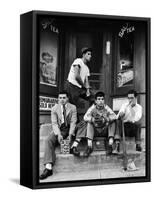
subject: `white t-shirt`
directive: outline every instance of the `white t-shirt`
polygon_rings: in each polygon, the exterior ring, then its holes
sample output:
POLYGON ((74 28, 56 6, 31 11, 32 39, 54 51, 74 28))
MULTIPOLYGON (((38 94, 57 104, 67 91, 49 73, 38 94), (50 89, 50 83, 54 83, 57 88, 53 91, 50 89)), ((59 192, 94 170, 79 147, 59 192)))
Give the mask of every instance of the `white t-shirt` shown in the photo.
POLYGON ((70 71, 68 75, 68 76, 67 80, 74 85, 75 85, 81 88, 82 86, 77 82, 75 78, 75 74, 74 65, 79 65, 80 67, 80 76, 83 82, 84 83, 87 76, 90 76, 90 72, 88 67, 83 61, 81 58, 76 58, 78 59, 75 59, 71 66, 70 71))

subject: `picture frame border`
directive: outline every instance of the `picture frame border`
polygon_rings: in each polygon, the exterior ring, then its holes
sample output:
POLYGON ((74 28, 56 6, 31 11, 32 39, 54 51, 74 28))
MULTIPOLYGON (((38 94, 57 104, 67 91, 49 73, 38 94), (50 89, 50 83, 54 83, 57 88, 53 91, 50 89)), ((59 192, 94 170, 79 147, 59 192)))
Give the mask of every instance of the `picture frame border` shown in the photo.
POLYGON ((149 18, 141 17, 123 16, 105 15, 78 13, 59 12, 43 11, 31 11, 20 16, 20 65, 21 69, 20 74, 20 184, 34 189, 49 188, 88 186, 114 184, 147 182, 151 181, 151 99, 150 101, 151 93, 151 77, 150 79, 151 71, 151 19, 149 18), (147 134, 146 143, 146 176, 142 177, 115 178, 109 179, 83 180, 77 181, 63 181, 59 182, 39 183, 39 136, 38 138, 39 129, 38 125, 39 121, 39 71, 37 68, 39 60, 37 55, 39 50, 38 48, 37 25, 37 18, 39 15, 78 17, 98 19, 107 19, 111 20, 115 19, 120 20, 130 20, 143 21, 147 23, 146 54, 146 120, 146 130, 147 134), (26 73, 27 77, 24 77, 26 73), (26 53, 28 50, 28 54, 26 53))

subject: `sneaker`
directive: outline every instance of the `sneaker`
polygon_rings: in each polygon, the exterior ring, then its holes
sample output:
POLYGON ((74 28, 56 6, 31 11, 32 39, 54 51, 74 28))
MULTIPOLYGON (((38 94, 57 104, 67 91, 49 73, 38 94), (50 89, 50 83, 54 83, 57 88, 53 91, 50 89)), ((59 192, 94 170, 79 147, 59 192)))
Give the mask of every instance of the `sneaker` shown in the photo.
POLYGON ((141 146, 139 145, 141 144, 136 144, 136 151, 137 151, 141 152, 142 150, 141 146))
POLYGON ((92 147, 89 147, 89 145, 83 155, 85 157, 89 157, 89 156, 92 152, 93 151, 92 147))
POLYGON ((39 178, 42 180, 48 177, 49 175, 50 177, 53 173, 53 171, 46 168, 45 168, 43 172, 40 176, 39 178))
POLYGON ((74 147, 70 149, 70 153, 76 155, 74 156, 78 156, 79 158, 80 154, 80 153, 77 149, 77 147, 74 147))

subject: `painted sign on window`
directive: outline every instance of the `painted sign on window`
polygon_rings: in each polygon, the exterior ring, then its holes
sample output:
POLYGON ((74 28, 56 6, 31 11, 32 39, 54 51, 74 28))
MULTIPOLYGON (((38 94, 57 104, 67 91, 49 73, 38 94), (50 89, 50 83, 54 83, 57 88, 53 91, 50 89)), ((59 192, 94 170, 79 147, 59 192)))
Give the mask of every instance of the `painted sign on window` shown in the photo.
POLYGON ((117 87, 122 87, 126 86, 131 85, 133 84, 134 74, 134 35, 135 27, 132 25, 128 23, 124 26, 123 27, 119 33, 119 61, 117 75, 117 87))
POLYGON ((42 111, 50 111, 53 106, 57 103, 58 103, 58 99, 56 98, 51 97, 39 96, 39 104, 40 102, 39 109, 42 111))

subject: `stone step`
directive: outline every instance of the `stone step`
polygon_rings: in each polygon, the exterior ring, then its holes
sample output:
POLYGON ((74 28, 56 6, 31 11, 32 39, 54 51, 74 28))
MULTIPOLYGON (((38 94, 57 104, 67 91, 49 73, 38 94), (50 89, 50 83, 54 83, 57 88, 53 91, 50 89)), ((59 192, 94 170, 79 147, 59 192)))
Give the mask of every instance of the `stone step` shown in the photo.
MULTIPOLYGON (((95 138, 94 142, 93 140, 93 145, 94 151, 105 151, 107 147, 107 145, 105 141, 100 138, 101 139, 95 138)), ((135 141, 134 139, 126 139, 126 150, 128 151, 132 151, 130 150, 134 151, 136 150, 136 146, 135 141)), ((40 157, 43 157, 44 153, 45 145, 45 140, 47 137, 48 136, 44 136, 44 137, 40 139, 40 157)), ((78 147, 79 150, 81 151, 85 150, 87 146, 87 142, 84 140, 82 141, 81 141, 78 147)), ((120 150, 122 153, 123 146, 122 141, 120 144, 120 150)), ((56 149, 56 152, 59 153, 60 153, 60 147, 59 145, 56 149)), ((144 143, 141 143, 141 145, 143 149, 143 151, 145 151, 145 147, 144 143)), ((114 144, 113 147, 114 149, 114 144)))
POLYGON ((145 171, 145 167, 142 167, 137 170, 133 171, 124 171, 123 168, 109 169, 111 168, 105 169, 100 169, 102 168, 91 170, 83 171, 79 171, 59 172, 57 173, 54 169, 53 175, 43 180, 40 180, 41 183, 57 182, 62 181, 72 181, 97 180, 103 181, 103 179, 126 178, 126 179, 131 177, 135 178, 136 177, 143 177, 146 175, 145 171))
MULTIPOLYGON (((135 151, 135 143, 134 138, 126 138, 126 146, 128 157, 128 159, 132 159, 136 166, 141 170, 134 172, 123 173, 122 168, 123 170, 123 162, 122 141, 120 145, 120 151, 119 155, 107 155, 105 150, 107 145, 104 143, 102 138, 95 138, 94 145, 94 150, 88 159, 82 156, 87 144, 84 139, 79 146, 81 152, 81 156, 78 158, 71 154, 64 154, 60 153, 60 145, 56 149, 56 162, 53 169, 54 175, 44 180, 46 182, 51 181, 76 180, 80 180, 100 178, 107 178, 131 176, 145 176, 145 151, 139 152, 135 151)), ((50 124, 41 126, 40 131, 40 175, 44 169, 43 162, 44 150, 45 144, 45 140, 48 136, 52 129, 50 124)), ((145 144, 145 129, 142 129, 142 146, 144 150, 145 144)))
MULTIPOLYGON (((70 154, 59 154, 61 153, 56 154, 56 162, 54 167, 54 171, 58 172, 67 172, 72 171, 70 172, 80 171, 84 171, 98 169, 113 169, 122 168, 123 166, 123 154, 121 153, 118 155, 106 155, 106 152, 104 151, 95 151, 87 158, 85 158, 81 155, 83 155, 83 150, 80 157, 75 157, 74 155, 70 154)), ((140 168, 145 166, 145 153, 143 152, 129 151, 127 156, 129 160, 133 160, 136 166, 140 168)), ((44 167, 43 164, 43 160, 44 159, 40 158, 40 170, 42 171, 44 167)))
MULTIPOLYGON (((45 141, 48 136, 51 132, 52 131, 52 127, 51 124, 43 124, 42 126, 41 124, 40 131, 40 156, 42 157, 44 154, 45 145, 45 141)), ((104 140, 103 142, 103 138, 95 138, 94 143, 93 141, 94 150, 97 151, 102 150, 100 151, 105 150, 106 150, 106 146, 107 146, 105 142, 104 140)), ((127 151, 132 150, 136 151, 135 150, 136 146, 135 145, 135 139, 133 138, 127 138, 126 136, 126 145, 127 151)), ((142 140, 141 141, 141 145, 144 152, 145 149, 145 128, 142 128, 141 135, 142 140)), ((86 141, 81 141, 80 146, 79 146, 82 151, 86 146, 86 144, 87 146, 86 141)), ((120 148, 122 151, 122 143, 121 141, 120 148)))

